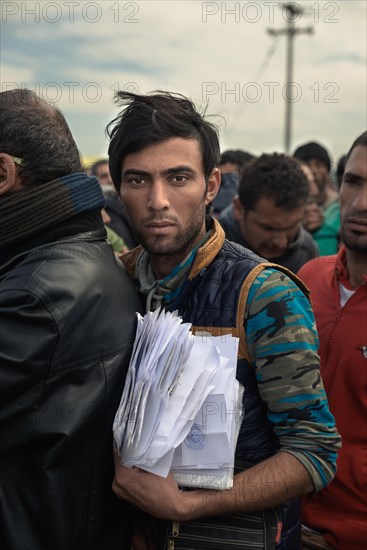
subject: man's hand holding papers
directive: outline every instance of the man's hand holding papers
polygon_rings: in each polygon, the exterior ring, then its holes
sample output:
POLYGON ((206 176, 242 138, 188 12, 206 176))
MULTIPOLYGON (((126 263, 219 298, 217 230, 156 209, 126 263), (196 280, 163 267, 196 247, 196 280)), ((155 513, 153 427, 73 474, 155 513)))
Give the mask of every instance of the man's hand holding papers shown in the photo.
POLYGON ((241 400, 243 391, 235 377, 238 342, 232 336, 214 337, 210 335, 193 336, 190 331, 191 325, 182 321, 177 314, 158 310, 143 317, 139 316, 137 333, 126 383, 114 424, 115 448, 123 465, 134 466, 165 478, 171 470, 181 486, 204 487, 220 489, 231 488, 233 480, 234 453, 242 414, 241 400))

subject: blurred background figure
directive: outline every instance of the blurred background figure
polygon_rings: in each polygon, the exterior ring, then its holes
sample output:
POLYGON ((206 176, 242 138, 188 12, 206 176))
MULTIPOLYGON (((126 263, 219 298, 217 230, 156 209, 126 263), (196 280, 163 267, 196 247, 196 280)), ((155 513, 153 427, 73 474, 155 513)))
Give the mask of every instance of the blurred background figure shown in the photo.
POLYGON ((213 202, 213 215, 218 218, 222 211, 232 203, 232 199, 238 193, 239 179, 242 171, 248 163, 255 159, 254 155, 240 149, 235 150, 228 150, 221 153, 219 169, 221 173, 221 182, 218 194, 217 195, 213 202))
POLYGON ((110 220, 105 222, 106 226, 113 232, 107 232, 115 245, 115 247, 110 240, 115 252, 119 237, 123 242, 123 251, 132 248, 138 244, 131 231, 129 222, 127 216, 125 207, 115 190, 110 173, 109 164, 108 159, 98 159, 90 168, 90 173, 97 178, 101 186, 105 199, 105 220, 110 220))
POLYGON ((92 165, 90 169, 91 175, 96 176, 101 186, 103 191, 113 191, 114 188, 109 168, 109 163, 107 159, 99 159, 92 165))
POLYGON ((240 180, 238 195, 233 198, 233 208, 223 213, 219 220, 226 233, 226 238, 248 248, 268 260, 280 264, 295 272, 307 261, 317 256, 317 249, 311 235, 302 227, 302 223, 310 191, 307 177, 299 162, 288 156, 274 153, 261 155, 258 159, 249 164, 244 170, 240 180))
POLYGON ((328 152, 323 146, 316 142, 309 142, 297 148, 294 153, 293 156, 299 160, 305 162, 310 168, 313 173, 316 183, 319 189, 319 203, 324 209, 334 202, 338 200, 338 193, 333 184, 330 174, 331 160, 328 152))
POLYGON ((109 215, 104 208, 101 211, 102 219, 104 223, 107 234, 107 240, 111 245, 116 255, 118 256, 128 251, 129 249, 124 241, 122 237, 121 237, 111 229, 108 225, 112 221, 109 215))
MULTIPOLYGON (((338 250, 340 229, 340 209, 338 199, 338 192, 333 183, 330 176, 330 169, 331 163, 329 155, 326 149, 321 145, 315 142, 309 142, 297 148, 294 153, 294 157, 306 164, 312 172, 314 182, 317 186, 318 190, 318 194, 314 193, 310 197, 316 200, 310 200, 306 212, 303 222, 304 228, 310 232, 318 247, 318 255, 322 256, 335 254, 338 250), (319 219, 319 225, 316 224, 319 219)), ((309 181, 311 181, 312 175, 308 174, 309 181)))

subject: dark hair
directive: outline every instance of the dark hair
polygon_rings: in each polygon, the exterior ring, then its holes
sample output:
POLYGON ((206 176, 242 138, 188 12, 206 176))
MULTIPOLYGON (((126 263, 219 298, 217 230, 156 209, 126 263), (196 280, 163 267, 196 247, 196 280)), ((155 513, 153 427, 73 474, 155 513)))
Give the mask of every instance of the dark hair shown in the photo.
POLYGON ((237 165, 240 171, 242 167, 246 166, 250 162, 256 158, 255 156, 248 152, 241 150, 240 148, 236 150, 227 150, 221 153, 220 158, 220 165, 230 163, 237 165))
POLYGON ((306 163, 312 159, 317 159, 327 167, 328 172, 330 171, 331 163, 330 157, 328 151, 323 146, 316 142, 309 142, 297 148, 294 153, 293 157, 306 163))
POLYGON ((345 164, 348 161, 354 148, 361 145, 363 146, 367 146, 367 131, 366 131, 356 138, 346 156, 346 159, 345 164))
POLYGON ((238 194, 241 202, 245 209, 250 210, 254 209, 258 201, 264 196, 268 197, 274 200, 276 206, 284 208, 289 211, 293 210, 306 202, 309 194, 309 183, 299 161, 291 157, 281 154, 273 153, 275 154, 263 154, 257 159, 250 163, 244 170, 240 182, 238 194))
POLYGON ((176 137, 188 139, 197 139, 202 150, 204 177, 208 179, 214 167, 218 165, 220 154, 218 132, 217 128, 206 120, 197 110, 193 102, 183 95, 158 90, 147 95, 142 95, 120 91, 115 96, 115 102, 124 107, 122 111, 107 127, 107 133, 111 140, 108 151, 110 162, 110 173, 116 189, 119 193, 122 163, 126 155, 140 151, 148 146, 176 137))
POLYGON ((342 155, 339 159, 337 164, 336 177, 337 185, 338 189, 340 189, 342 181, 346 163, 347 155, 342 155))
POLYGON ((90 166, 90 174, 97 177, 99 167, 109 163, 109 160, 104 158, 96 161, 90 166))
POLYGON ((0 93, 0 151, 22 159, 22 164, 18 170, 24 185, 35 185, 44 183, 69 174, 82 171, 79 152, 63 114, 57 109, 28 89, 16 89, 0 93))

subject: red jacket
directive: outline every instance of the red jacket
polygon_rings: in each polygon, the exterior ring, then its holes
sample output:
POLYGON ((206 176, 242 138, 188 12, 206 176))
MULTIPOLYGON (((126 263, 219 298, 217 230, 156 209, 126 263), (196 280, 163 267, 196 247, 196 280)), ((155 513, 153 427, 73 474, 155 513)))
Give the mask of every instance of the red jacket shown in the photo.
POLYGON ((342 437, 342 448, 339 453, 336 476, 330 484, 318 493, 306 496, 303 500, 303 523, 308 526, 324 534, 326 540, 337 549, 364 550, 367 546, 367 274, 362 284, 344 306, 340 308, 340 296, 339 283, 351 290, 346 267, 345 247, 337 255, 320 257, 305 264, 297 274, 310 289, 320 340, 321 371, 331 411, 335 418, 338 429, 342 437))

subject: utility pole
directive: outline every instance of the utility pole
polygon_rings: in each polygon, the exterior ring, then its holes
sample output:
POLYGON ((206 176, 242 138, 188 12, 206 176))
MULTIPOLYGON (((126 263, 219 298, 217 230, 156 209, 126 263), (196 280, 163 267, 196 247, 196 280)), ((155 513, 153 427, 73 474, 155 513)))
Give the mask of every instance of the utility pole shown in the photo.
POLYGON ((292 93, 293 65, 293 40, 296 35, 302 33, 313 34, 313 27, 301 28, 295 28, 295 21, 299 19, 299 18, 302 13, 302 10, 298 4, 289 3, 282 6, 282 10, 286 10, 287 27, 279 30, 268 29, 268 33, 273 36, 277 36, 283 34, 287 35, 287 65, 286 70, 287 92, 285 122, 285 152, 289 154, 291 143, 291 123, 293 98, 292 93))

